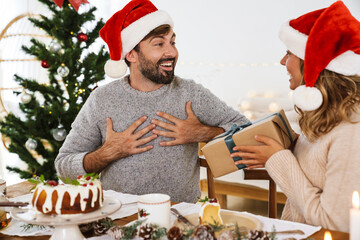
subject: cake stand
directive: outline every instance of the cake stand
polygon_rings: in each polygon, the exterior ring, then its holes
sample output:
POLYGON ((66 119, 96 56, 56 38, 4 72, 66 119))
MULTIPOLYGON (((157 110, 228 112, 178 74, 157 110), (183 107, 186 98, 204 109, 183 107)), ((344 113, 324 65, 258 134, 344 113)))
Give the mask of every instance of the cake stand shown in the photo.
POLYGON ((50 240, 84 240, 85 238, 82 234, 78 226, 80 224, 91 222, 105 217, 110 215, 120 209, 121 205, 120 201, 111 197, 104 197, 103 207, 102 207, 95 211, 87 213, 81 214, 59 215, 51 214, 53 215, 47 215, 35 212, 33 209, 15 208, 11 210, 11 214, 14 218, 24 222, 39 225, 45 225, 54 226, 55 228, 50 240))

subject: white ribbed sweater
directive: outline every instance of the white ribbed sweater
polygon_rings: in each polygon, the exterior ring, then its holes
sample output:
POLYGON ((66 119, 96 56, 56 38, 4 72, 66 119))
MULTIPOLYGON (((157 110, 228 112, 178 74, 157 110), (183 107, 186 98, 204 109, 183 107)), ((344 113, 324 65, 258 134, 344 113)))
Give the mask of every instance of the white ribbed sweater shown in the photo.
MULTIPOLYGON (((346 122, 342 122, 339 126, 335 127, 331 132, 321 137, 316 142, 310 143, 303 134, 298 139, 293 153, 289 150, 282 150, 273 155, 266 163, 266 169, 277 184, 284 192, 288 198, 282 215, 282 219, 315 225, 334 230, 349 232, 349 211, 352 206, 352 194, 354 190, 360 191, 360 123, 353 124, 346 122)), ((353 115, 352 120, 360 121, 360 113, 353 115)))

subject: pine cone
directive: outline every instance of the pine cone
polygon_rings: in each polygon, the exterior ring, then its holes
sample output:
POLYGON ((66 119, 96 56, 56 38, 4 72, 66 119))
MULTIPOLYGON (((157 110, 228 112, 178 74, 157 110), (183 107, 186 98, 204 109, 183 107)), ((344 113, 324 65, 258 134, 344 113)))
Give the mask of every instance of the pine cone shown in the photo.
POLYGON ((168 240, 183 240, 183 235, 181 231, 178 227, 174 226, 171 228, 170 228, 167 234, 167 236, 168 240))
POLYGON ((214 240, 216 239, 214 235, 214 233, 211 227, 207 225, 200 225, 195 228, 194 236, 190 238, 193 240, 214 240))
POLYGON ((146 225, 141 226, 139 230, 139 237, 144 239, 145 240, 151 240, 151 236, 153 231, 153 228, 148 224, 144 224, 146 225))
POLYGON ((220 233, 217 239, 218 240, 228 240, 235 239, 235 233, 233 229, 225 231, 221 233, 220 233))
POLYGON ((122 227, 120 226, 114 226, 110 228, 107 232, 108 235, 112 238, 116 240, 120 240, 124 235, 124 231, 122 227))
POLYGON ((85 237, 89 237, 102 235, 105 234, 108 229, 114 225, 114 223, 111 218, 106 217, 106 218, 101 219, 96 221, 85 224, 83 224, 79 225, 80 230, 85 237))
POLYGON ((93 228, 92 223, 87 223, 85 224, 80 224, 79 226, 80 230, 83 234, 89 232, 93 230, 93 228))
POLYGON ((251 231, 253 230, 251 230, 248 235, 248 239, 251 240, 270 240, 270 239, 267 232, 255 230, 251 231))
POLYGON ((99 221, 97 221, 93 223, 94 233, 97 237, 98 236, 105 234, 109 228, 103 224, 103 221, 102 223, 99 219, 99 221))

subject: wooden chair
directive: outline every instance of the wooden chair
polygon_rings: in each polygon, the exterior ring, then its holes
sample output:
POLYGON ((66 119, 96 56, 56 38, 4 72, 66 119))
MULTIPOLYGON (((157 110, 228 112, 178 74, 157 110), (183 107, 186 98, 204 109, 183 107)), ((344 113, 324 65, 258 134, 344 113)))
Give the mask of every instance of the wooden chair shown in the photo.
POLYGON ((247 191, 247 194, 252 196, 253 199, 261 200, 265 197, 264 194, 267 194, 268 208, 268 216, 271 218, 277 218, 277 208, 278 198, 280 203, 286 203, 286 196, 282 193, 276 193, 276 185, 274 181, 270 177, 265 169, 244 170, 244 180, 269 180, 269 191, 256 187, 251 186, 244 184, 234 183, 230 183, 222 181, 215 180, 207 163, 205 158, 203 156, 199 156, 200 166, 205 167, 207 172, 207 180, 201 180, 201 189, 207 188, 209 198, 217 198, 222 206, 226 206, 226 195, 244 196, 239 192, 243 191, 247 191), (215 192, 215 188, 219 190, 215 192))
POLYGON ((277 218, 277 196, 276 185, 265 169, 253 169, 251 170, 244 170, 244 179, 247 180, 249 179, 254 180, 268 180, 269 182, 268 203, 268 216, 271 218, 277 218))

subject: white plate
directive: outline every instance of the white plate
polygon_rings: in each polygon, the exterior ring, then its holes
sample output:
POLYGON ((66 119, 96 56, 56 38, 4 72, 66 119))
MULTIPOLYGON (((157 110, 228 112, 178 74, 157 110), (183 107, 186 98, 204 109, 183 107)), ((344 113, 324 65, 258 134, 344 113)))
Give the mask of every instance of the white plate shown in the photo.
MULTIPOLYGON (((224 225, 229 225, 236 224, 240 227, 245 227, 250 230, 260 230, 262 229, 262 225, 260 221, 256 218, 249 215, 238 212, 222 211, 221 209, 220 214, 224 225)), ((195 213, 185 216, 192 224, 197 225, 199 224, 199 214, 195 213)), ((174 226, 178 226, 179 228, 183 228, 187 225, 177 220, 174 222, 174 226)))
POLYGON ((50 225, 54 226, 61 225, 71 225, 92 222, 110 215, 120 209, 122 205, 120 201, 111 197, 104 197, 104 201, 102 207, 92 212, 81 214, 75 214, 59 215, 51 214, 53 215, 48 215, 36 212, 32 208, 30 209, 14 208, 11 210, 11 214, 14 218, 24 222, 33 224, 42 225, 50 225))

